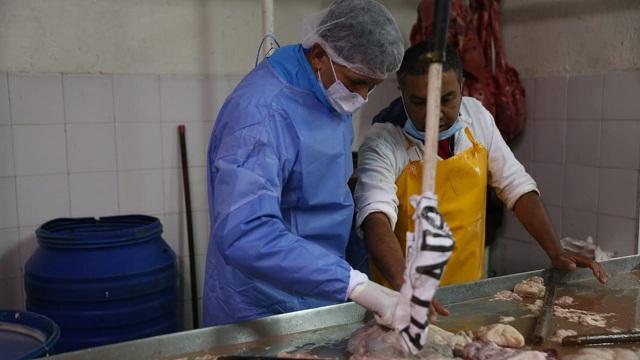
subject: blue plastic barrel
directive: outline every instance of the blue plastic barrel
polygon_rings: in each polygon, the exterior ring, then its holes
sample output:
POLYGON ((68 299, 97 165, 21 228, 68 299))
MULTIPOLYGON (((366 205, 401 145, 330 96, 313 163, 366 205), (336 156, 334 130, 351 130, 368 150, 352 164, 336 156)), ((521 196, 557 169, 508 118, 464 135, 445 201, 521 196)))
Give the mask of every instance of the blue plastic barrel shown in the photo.
POLYGON ((162 226, 158 218, 142 215, 129 215, 99 218, 55 219, 44 224, 36 230, 39 246, 26 264, 25 277, 26 306, 28 310, 45 315, 57 323, 61 330, 61 337, 52 352, 58 353, 168 333, 178 331, 178 298, 176 256, 162 238, 162 226))

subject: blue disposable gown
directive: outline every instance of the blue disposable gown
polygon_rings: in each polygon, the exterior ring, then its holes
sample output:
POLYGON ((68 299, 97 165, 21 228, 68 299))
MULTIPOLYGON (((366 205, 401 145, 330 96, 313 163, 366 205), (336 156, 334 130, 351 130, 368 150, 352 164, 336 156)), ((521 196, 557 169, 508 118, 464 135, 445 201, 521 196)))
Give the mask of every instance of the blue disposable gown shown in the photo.
POLYGON ((208 183, 211 231, 207 257, 203 301, 204 326, 230 323, 342 302, 346 297, 350 268, 344 258, 353 214, 353 202, 347 183, 352 171, 351 148, 353 130, 350 115, 341 115, 332 109, 299 44, 280 49, 246 76, 229 96, 220 111, 210 141, 208 153, 208 183))

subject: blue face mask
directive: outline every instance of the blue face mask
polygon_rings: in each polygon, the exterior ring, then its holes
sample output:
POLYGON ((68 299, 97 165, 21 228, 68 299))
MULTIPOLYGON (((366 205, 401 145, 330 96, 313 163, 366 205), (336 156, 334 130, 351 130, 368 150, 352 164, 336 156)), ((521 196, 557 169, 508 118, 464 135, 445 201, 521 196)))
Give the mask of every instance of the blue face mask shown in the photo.
MULTIPOLYGON (((425 135, 424 131, 420 131, 415 127, 414 123, 408 114, 405 106, 405 113, 407 116, 407 121, 405 122, 404 129, 407 134, 416 139, 424 142, 425 138, 425 135)), ((456 133, 463 128, 463 125, 459 117, 458 117, 450 127, 446 130, 439 132, 438 137, 439 140, 443 140, 447 139, 451 137, 456 133)), ((404 100, 402 96, 403 102, 403 108, 404 106, 404 100)))
POLYGON ((461 121, 459 116, 450 127, 446 130, 439 132, 438 136, 439 140, 443 140, 447 139, 451 137, 464 127, 461 121))

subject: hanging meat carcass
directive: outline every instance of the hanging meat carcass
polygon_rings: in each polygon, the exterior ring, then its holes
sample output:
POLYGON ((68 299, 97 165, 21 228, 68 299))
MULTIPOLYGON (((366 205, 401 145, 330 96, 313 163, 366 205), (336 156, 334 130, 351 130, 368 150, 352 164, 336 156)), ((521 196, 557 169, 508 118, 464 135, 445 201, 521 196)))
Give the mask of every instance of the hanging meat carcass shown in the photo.
MULTIPOLYGON (((468 6, 461 0, 452 0, 448 40, 457 50, 462 60, 465 79, 463 87, 463 94, 478 99, 494 116, 497 125, 506 141, 512 140, 524 129, 525 116, 524 89, 521 85, 517 71, 507 64, 501 42, 499 30, 499 12, 497 0, 470 0, 468 6)), ((422 0, 419 6, 417 23, 413 26, 410 39, 413 45, 430 37, 433 21, 433 12, 435 0, 422 0)))
POLYGON ((496 105, 495 121, 503 136, 507 141, 515 138, 524 128, 526 115, 525 108, 525 91, 519 78, 518 72, 511 66, 506 61, 499 28, 500 13, 497 0, 485 0, 490 6, 491 27, 493 38, 493 42, 495 49, 495 77, 497 84, 495 101, 496 105))

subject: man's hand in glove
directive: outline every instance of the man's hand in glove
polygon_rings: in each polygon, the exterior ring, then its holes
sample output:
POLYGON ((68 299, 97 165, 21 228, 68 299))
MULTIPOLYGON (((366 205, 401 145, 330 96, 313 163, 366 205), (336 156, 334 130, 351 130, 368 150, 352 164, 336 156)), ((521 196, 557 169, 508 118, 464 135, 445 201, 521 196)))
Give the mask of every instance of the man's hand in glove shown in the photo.
POLYGON ((387 288, 369 280, 368 280, 355 286, 349 295, 349 298, 373 313, 376 321, 380 325, 391 328, 394 317, 398 296, 398 292, 387 288))

